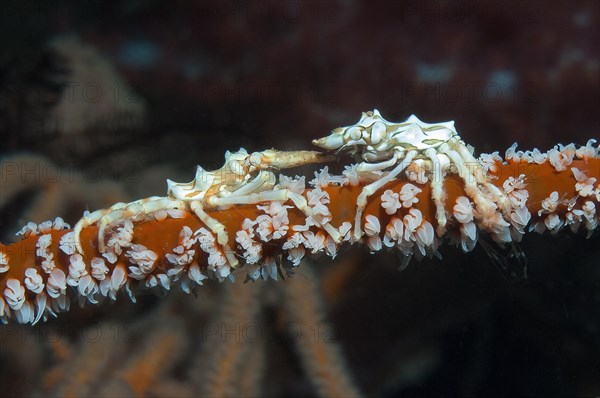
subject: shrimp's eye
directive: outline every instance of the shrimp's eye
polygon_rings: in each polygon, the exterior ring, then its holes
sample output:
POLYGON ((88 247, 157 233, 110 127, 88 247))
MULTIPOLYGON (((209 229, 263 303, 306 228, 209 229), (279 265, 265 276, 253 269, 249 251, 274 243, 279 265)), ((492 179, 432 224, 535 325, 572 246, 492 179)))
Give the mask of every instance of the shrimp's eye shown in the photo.
POLYGON ((359 127, 354 126, 350 128, 347 133, 350 139, 356 141, 360 140, 361 139, 363 135, 362 133, 363 133, 359 127))
POLYGON ((380 122, 375 122, 371 128, 371 132, 370 137, 371 144, 376 145, 380 142, 382 141, 385 136, 386 131, 386 127, 384 123, 380 122))
POLYGON ((260 154, 256 153, 252 153, 249 158, 249 162, 251 166, 257 166, 261 164, 261 158, 260 154))

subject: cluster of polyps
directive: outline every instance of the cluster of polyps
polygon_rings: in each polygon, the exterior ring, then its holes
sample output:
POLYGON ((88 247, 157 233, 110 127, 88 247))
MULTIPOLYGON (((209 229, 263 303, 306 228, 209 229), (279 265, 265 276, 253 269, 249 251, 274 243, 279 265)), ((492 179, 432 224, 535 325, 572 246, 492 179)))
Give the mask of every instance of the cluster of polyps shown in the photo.
POLYGON ((589 139, 586 145, 578 148, 573 144, 566 145, 558 144, 553 148, 543 153, 537 148, 531 151, 516 151, 517 145, 515 142, 506 152, 506 160, 517 162, 524 161, 530 163, 543 164, 548 162, 554 167, 556 171, 565 171, 572 162, 575 157, 585 160, 599 157, 599 148, 593 146, 597 141, 594 139, 589 139))
MULTIPOLYGON (((8 309, 12 310, 19 323, 36 323, 47 311, 51 313, 68 310, 70 302, 66 296, 67 280, 63 271, 56 266, 54 255, 51 250, 52 242, 51 231, 60 231, 70 227, 59 217, 52 221, 46 221, 38 225, 30 222, 17 234, 26 237, 33 235, 41 234, 36 243, 36 254, 40 259, 41 268, 47 277, 45 284, 37 268, 31 267, 26 269, 22 287, 20 279, 9 278, 6 282, 6 288, 4 294, 7 304, 0 298, 0 317, 5 318, 8 313, 8 309), (35 306, 26 297, 26 290, 35 295, 35 306)), ((2 257, 7 272, 9 268, 9 256, 5 253, 2 257)))
MULTIPOLYGON (((306 191, 304 185, 303 179, 293 179, 282 176, 282 180, 287 184, 293 183, 295 191, 300 194, 306 192, 308 206, 311 210, 311 216, 307 216, 303 225, 289 225, 288 210, 293 206, 286 206, 281 202, 272 202, 266 206, 257 205, 257 209, 263 212, 255 220, 245 219, 242 225, 242 229, 236 233, 236 241, 243 251, 243 256, 247 264, 249 264, 248 275, 253 280, 270 277, 277 279, 277 266, 274 256, 266 254, 263 248, 263 244, 275 241, 281 243, 281 250, 288 252, 287 258, 293 266, 298 266, 308 249, 313 253, 324 251, 333 258, 336 254, 338 245, 333 238, 327 231, 321 230, 316 232, 311 229, 331 220, 331 214, 327 205, 330 203, 329 195, 320 189, 321 184, 327 186, 326 182, 313 182, 314 189, 306 191)), ((329 175, 325 169, 318 174, 322 176, 329 175)), ((344 231, 340 231, 340 236, 344 236, 344 231)))
POLYGON ((529 226, 529 230, 541 233, 547 230, 554 234, 561 230, 564 226, 568 226, 575 233, 582 225, 588 230, 588 238, 597 227, 599 221, 598 208, 600 201, 600 185, 595 177, 590 177, 583 171, 571 166, 574 159, 580 159, 586 161, 590 159, 596 159, 600 157, 600 146, 593 147, 597 141, 591 138, 585 146, 577 147, 573 144, 566 145, 559 144, 545 153, 535 149, 531 151, 516 151, 517 143, 513 144, 506 152, 506 159, 515 162, 524 162, 541 165, 547 162, 559 173, 570 169, 575 180, 574 186, 575 196, 561 196, 558 191, 553 191, 541 202, 541 208, 538 212, 539 219, 529 226))
MULTIPOLYGON (((180 244, 162 258, 155 252, 140 244, 133 244, 127 237, 123 236, 118 246, 129 264, 128 272, 122 262, 117 262, 118 257, 114 251, 108 252, 101 257, 93 257, 90 264, 86 264, 83 257, 75 251, 73 231, 64 234, 60 240, 59 250, 67 259, 67 273, 53 260, 52 245, 52 237, 45 223, 37 225, 28 224, 27 236, 42 234, 37 237, 36 254, 41 260, 40 267, 32 267, 25 269, 23 281, 15 278, 6 279, 6 287, 0 299, 0 318, 5 324, 11 317, 18 322, 34 324, 50 315, 69 310, 71 295, 77 298, 81 306, 87 301, 95 305, 107 297, 116 300, 118 292, 124 289, 134 303, 135 298, 130 285, 133 280, 144 282, 142 286, 148 288, 158 287, 168 291, 172 282, 179 282, 183 290, 189 293, 196 285, 200 285, 207 276, 202 273, 194 250, 197 246, 211 257, 217 249, 207 241, 214 241, 214 237, 206 229, 202 228, 192 234, 191 229, 187 226, 182 229, 179 239, 180 244), (161 270, 157 269, 159 264, 170 264, 161 270), (106 262, 114 264, 111 272, 106 262)), ((10 268, 10 255, 0 251, 0 274, 8 272, 10 268)), ((222 256, 223 262, 207 262, 215 268, 223 268, 222 274, 228 275, 229 271, 222 256)), ((57 218, 53 225, 56 231, 65 226, 61 219, 57 218)), ((126 222, 124 227, 119 229, 126 236, 130 232, 126 222)))
MULTIPOLYGON (((17 233, 25 238, 34 235, 41 234, 36 243, 36 254, 41 260, 40 267, 46 276, 45 284, 38 268, 30 267, 25 270, 25 277, 23 281, 15 278, 7 278, 6 287, 0 300, 0 319, 5 322, 11 311, 19 323, 36 323, 48 312, 53 313, 68 310, 70 303, 66 295, 67 285, 67 278, 65 274, 56 264, 54 254, 51 249, 52 245, 52 231, 60 231, 70 227, 58 216, 54 221, 46 221, 40 224, 29 222, 22 230, 17 233), (27 292, 31 293, 35 298, 33 303, 27 299, 27 292)), ((6 253, 0 253, 0 274, 10 271, 10 256, 6 253)))
POLYGON ((432 255, 436 254, 437 246, 439 242, 435 235, 433 227, 430 222, 423 218, 422 213, 417 208, 413 208, 401 219, 395 216, 391 217, 385 229, 383 240, 381 238, 381 225, 379 219, 372 215, 366 215, 365 220, 365 232, 367 236, 367 244, 372 252, 378 251, 382 249, 382 244, 389 248, 396 247, 403 255, 403 259, 400 268, 405 268, 413 254, 419 259, 426 255, 432 255))
POLYGON ((541 233, 546 229, 552 233, 556 233, 561 230, 563 226, 569 226, 572 231, 576 232, 582 224, 588 231, 588 238, 597 227, 599 220, 597 205, 600 201, 600 184, 594 185, 597 179, 592 177, 588 177, 585 173, 574 167, 570 168, 576 180, 575 189, 578 195, 567 198, 560 198, 558 191, 553 191, 548 197, 543 200, 541 208, 538 212, 539 220, 530 226, 530 230, 534 230, 541 233), (560 206, 566 207, 567 209, 562 218, 558 210, 560 206))

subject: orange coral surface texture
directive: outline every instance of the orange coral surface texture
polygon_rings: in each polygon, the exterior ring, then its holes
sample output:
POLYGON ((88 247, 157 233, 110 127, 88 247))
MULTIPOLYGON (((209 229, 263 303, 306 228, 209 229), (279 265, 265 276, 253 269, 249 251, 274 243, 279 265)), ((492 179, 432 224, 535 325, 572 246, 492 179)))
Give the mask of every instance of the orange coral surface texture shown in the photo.
MULTIPOLYGON (((575 188, 576 180, 570 168, 564 171, 556 171, 549 162, 540 165, 523 162, 508 162, 507 164, 497 163, 495 172, 490 174, 494 184, 500 187, 508 177, 517 177, 522 174, 526 175, 527 188, 529 192, 528 207, 534 221, 541 206, 541 202, 553 192, 557 191, 560 198, 571 198, 577 195, 575 188)), ((195 231, 204 225, 190 212, 186 217, 179 219, 168 218, 161 221, 151 221, 135 224, 133 243, 142 244, 162 257, 178 245, 179 232, 185 224, 195 231)), ((31 236, 18 242, 6 245, 0 245, 0 250, 10 256, 10 271, 0 275, 0 291, 4 291, 7 278, 24 279, 26 268, 39 267, 36 251, 37 236, 31 236)), ((353 222, 356 199, 363 186, 332 186, 323 189, 329 193, 331 200, 330 209, 332 216, 331 224, 336 227, 345 221, 353 222)), ((210 211, 209 214, 225 225, 229 234, 230 242, 235 242, 235 235, 246 218, 254 219, 259 215, 256 205, 238 205, 225 210, 210 211)), ((85 253, 84 260, 88 265, 94 256, 99 256, 97 238, 98 228, 93 225, 82 230, 81 241, 85 253)), ((420 210, 425 218, 435 226, 435 206, 431 199, 430 184, 419 185, 422 191, 418 196, 419 202, 413 206, 420 210)), ((452 211, 450 204, 455 203, 457 197, 465 194, 462 181, 454 175, 449 175, 445 181, 447 211, 452 211)), ((570 166, 585 172, 590 177, 600 180, 600 159, 591 158, 586 160, 574 160, 570 166)), ((53 245, 50 249, 56 260, 56 264, 68 273, 68 256, 57 248, 59 240, 68 230, 51 232, 53 245)), ((378 216, 384 226, 391 216, 387 215, 382 207, 379 195, 373 195, 369 201, 365 213, 378 216)), ((294 207, 289 212, 290 225, 303 225, 305 218, 304 214, 294 207)), ((396 180, 383 187, 380 192, 390 188, 397 193, 407 180, 396 180)), ((278 253, 285 239, 272 241, 269 250, 278 253)), ((563 213, 567 211, 566 205, 556 210, 563 213)), ((169 268, 169 264, 163 261, 159 267, 169 268)), ((116 264, 124 264, 125 260, 121 256, 116 264)), ((111 269, 116 265, 108 265, 111 269)))

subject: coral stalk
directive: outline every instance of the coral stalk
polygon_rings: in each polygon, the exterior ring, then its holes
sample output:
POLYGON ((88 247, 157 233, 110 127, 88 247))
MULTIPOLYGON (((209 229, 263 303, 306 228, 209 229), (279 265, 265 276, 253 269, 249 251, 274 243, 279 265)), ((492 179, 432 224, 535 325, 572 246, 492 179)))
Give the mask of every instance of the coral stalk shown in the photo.
POLYGON ((467 252, 473 250, 481 234, 487 235, 501 245, 520 240, 527 231, 555 233, 566 228, 586 230, 588 237, 597 228, 600 207, 600 155, 594 139, 585 146, 559 145, 544 154, 538 150, 522 152, 511 146, 503 160, 497 153, 481 155, 475 164, 457 163, 446 176, 418 168, 419 163, 411 163, 406 170, 368 196, 361 218, 358 238, 352 231, 358 201, 363 189, 386 172, 375 172, 368 178, 354 172, 357 165, 348 165, 342 175, 331 175, 326 167, 316 173, 308 188, 303 177, 290 178, 280 174, 277 189, 295 193, 295 200, 264 200, 257 204, 239 204, 219 206, 206 210, 206 214, 223 226, 229 245, 221 245, 221 239, 194 213, 185 209, 154 209, 113 219, 99 239, 99 224, 86 225, 80 233, 81 252, 76 249, 74 232, 60 218, 37 225, 29 222, 19 233, 23 238, 19 242, 0 245, 0 316, 3 322, 34 323, 68 309, 73 298, 81 304, 96 304, 107 297, 114 300, 124 290, 134 302, 136 288, 153 288, 167 291, 177 284, 187 293, 199 285, 208 277, 233 280, 236 267, 245 270, 250 279, 276 277, 280 267, 287 268, 297 266, 306 254, 324 253, 333 258, 342 245, 365 244, 372 253, 384 249, 398 249, 403 256, 405 266, 410 258, 436 255, 438 246, 447 240, 467 252), (239 261, 239 266, 227 260, 234 257, 239 261), (471 168, 476 171, 454 170, 461 167, 471 168), (306 207, 298 207, 305 200, 306 207))
POLYGON ((286 309, 292 322, 303 331, 310 331, 314 333, 305 333, 299 336, 294 340, 299 354, 313 386, 320 397, 362 397, 363 395, 355 384, 348 371, 342 352, 342 347, 336 341, 335 331, 328 330, 325 315, 325 311, 320 294, 313 280, 316 278, 310 264, 305 267, 302 275, 290 281, 288 289, 284 289, 286 309))

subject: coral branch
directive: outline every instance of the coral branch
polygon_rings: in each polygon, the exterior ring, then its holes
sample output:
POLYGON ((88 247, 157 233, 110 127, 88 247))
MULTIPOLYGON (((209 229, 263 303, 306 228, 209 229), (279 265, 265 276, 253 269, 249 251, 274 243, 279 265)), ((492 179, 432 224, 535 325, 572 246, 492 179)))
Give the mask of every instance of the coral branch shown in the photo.
POLYGON ((102 225, 97 222, 83 227, 80 235, 81 251, 76 248, 76 234, 60 219, 39 224, 29 223, 19 233, 24 238, 16 243, 0 246, 0 313, 2 321, 14 320, 20 323, 34 323, 68 309, 73 298, 81 304, 96 304, 107 297, 114 299, 124 290, 133 301, 136 288, 155 288, 167 291, 177 284, 188 293, 208 277, 233 280, 232 270, 241 267, 251 279, 277 277, 279 267, 290 268, 298 265, 305 254, 325 253, 333 258, 342 245, 365 244, 371 252, 394 248, 399 250, 407 263, 410 258, 436 255, 438 246, 447 240, 467 252, 473 250, 480 234, 487 234, 500 245, 520 240, 526 231, 555 233, 567 227, 574 232, 583 227, 589 236, 597 228, 600 203, 600 154, 592 139, 585 147, 559 145, 544 154, 538 150, 522 152, 510 147, 504 160, 496 153, 482 156, 472 164, 460 161, 453 165, 445 176, 429 169, 419 169, 419 162, 411 163, 404 172, 369 195, 360 220, 359 237, 352 233, 356 207, 364 188, 386 175, 387 171, 370 171, 368 176, 356 173, 357 165, 348 165, 342 175, 330 175, 327 167, 316 173, 307 190, 304 177, 291 178, 282 175, 271 191, 245 196, 246 204, 228 204, 206 209, 205 217, 173 205, 170 197, 134 202, 141 209, 135 213, 130 210, 102 225), (159 203, 157 208, 144 203, 159 203), (216 231, 205 223, 210 220, 216 231), (466 166, 470 171, 456 169, 466 166))
POLYGON ((328 329, 321 297, 316 285, 312 280, 315 276, 310 265, 304 267, 303 275, 292 279, 289 284, 289 288, 284 290, 286 297, 286 308, 292 322, 302 330, 314 332, 304 334, 295 339, 296 347, 313 386, 321 397, 361 397, 362 395, 347 369, 341 347, 336 340, 336 332, 328 329))
MULTIPOLYGON (((236 382, 243 367, 248 364, 254 367, 261 366, 255 363, 256 359, 248 357, 254 345, 258 346, 261 342, 248 342, 242 335, 242 329, 252 323, 260 309, 259 290, 248 284, 240 284, 240 286, 225 286, 223 293, 223 299, 217 317, 210 325, 223 329, 220 333, 202 333, 205 344, 201 348, 201 354, 197 356, 190 372, 193 379, 199 381, 195 391, 201 392, 199 396, 214 397, 231 397, 240 396, 248 391, 236 391, 236 382)), ((254 375, 260 375, 260 369, 256 368, 254 375)))

